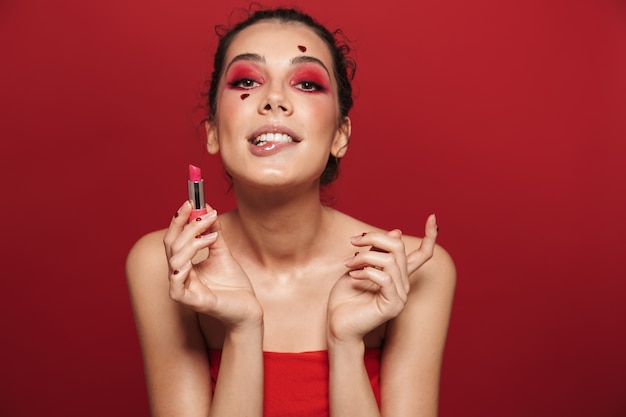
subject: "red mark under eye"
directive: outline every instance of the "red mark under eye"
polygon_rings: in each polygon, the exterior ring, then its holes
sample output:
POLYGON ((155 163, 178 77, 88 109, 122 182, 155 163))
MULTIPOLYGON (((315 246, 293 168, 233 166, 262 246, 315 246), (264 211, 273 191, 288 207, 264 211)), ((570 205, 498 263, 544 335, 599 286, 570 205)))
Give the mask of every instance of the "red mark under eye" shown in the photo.
POLYGON ((250 94, 246 93, 242 94, 241 94, 240 98, 242 99, 240 100, 243 100, 250 96, 250 94))
POLYGON ((308 49, 306 47, 302 45, 298 45, 298 49, 302 52, 304 52, 308 49))

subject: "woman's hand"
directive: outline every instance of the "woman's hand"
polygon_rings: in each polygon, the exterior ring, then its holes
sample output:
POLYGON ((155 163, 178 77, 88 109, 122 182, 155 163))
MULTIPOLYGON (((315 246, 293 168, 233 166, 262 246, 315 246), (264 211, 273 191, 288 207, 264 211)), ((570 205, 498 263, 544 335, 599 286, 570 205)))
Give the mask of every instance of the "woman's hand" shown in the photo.
POLYGON ((197 312, 212 316, 219 320, 229 329, 243 327, 249 324, 258 325, 262 318, 262 308, 256 297, 248 277, 239 264, 232 256, 221 234, 221 230, 216 211, 207 205, 207 213, 188 223, 192 205, 187 201, 174 216, 164 238, 164 243, 169 265, 170 297, 175 301, 187 306, 197 312), (205 249, 209 252, 201 261, 197 260, 198 254, 205 249))
POLYGON ((372 232, 350 238, 355 247, 366 247, 371 246, 371 250, 358 252, 344 263, 350 270, 347 274, 340 278, 331 291, 328 308, 328 335, 335 340, 350 341, 361 341, 366 334, 380 325, 397 316, 404 308, 410 288, 409 276, 433 256, 437 232, 436 216, 430 215, 426 222, 424 237, 419 248, 407 255, 400 231, 396 229, 386 233, 372 232))

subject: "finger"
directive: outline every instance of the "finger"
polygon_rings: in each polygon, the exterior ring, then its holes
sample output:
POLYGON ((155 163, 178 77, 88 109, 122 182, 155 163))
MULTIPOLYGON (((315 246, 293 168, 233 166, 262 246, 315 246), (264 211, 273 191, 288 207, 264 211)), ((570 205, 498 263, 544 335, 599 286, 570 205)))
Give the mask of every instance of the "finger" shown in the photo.
POLYGON ((172 218, 169 226, 164 236, 163 241, 165 248, 167 257, 170 257, 172 253, 171 252, 171 248, 172 244, 176 239, 183 229, 187 222, 186 219, 188 218, 192 208, 188 199, 176 212, 172 218))
POLYGON ((368 251, 356 252, 354 256, 346 260, 345 263, 346 267, 353 269, 362 269, 369 266, 377 269, 385 271, 392 276, 401 274, 400 270, 393 254, 388 252, 368 251))
POLYGON ((190 222, 189 219, 187 225, 181 234, 183 236, 186 238, 194 237, 195 235, 207 232, 215 221, 217 217, 217 211, 213 209, 207 204, 206 207, 206 213, 193 218, 190 222))
MULTIPOLYGON (((400 230, 396 229, 386 233, 378 232, 368 232, 351 238, 351 243, 356 246, 362 247, 366 246, 370 246, 370 250, 362 253, 372 255, 369 259, 378 259, 373 253, 391 253, 397 262, 400 264, 404 263, 406 255, 404 243, 401 238, 402 234, 400 230)), ((378 258, 382 260, 387 258, 378 258)), ((384 265, 376 265, 380 267, 384 265)))
POLYGON ((388 232, 387 231, 387 236, 393 237, 393 238, 397 239, 401 239, 402 237, 402 231, 399 229, 394 229, 388 232))
POLYGON ((212 223, 209 229, 209 231, 213 233, 217 233, 217 236, 214 242, 210 246, 211 254, 218 257, 223 256, 232 256, 229 248, 225 240, 223 235, 219 218, 216 218, 212 223))
POLYGON ((188 306, 197 311, 204 310, 209 314, 215 304, 216 300, 215 294, 191 274, 193 274, 192 263, 188 262, 182 269, 173 271, 170 280, 170 292, 169 294, 171 299, 184 305, 188 306))
POLYGON ((371 250, 376 251, 396 252, 404 250, 403 244, 401 240, 402 233, 399 229, 395 229, 386 233, 371 231, 373 232, 366 232, 360 235, 351 237, 351 243, 356 246, 360 247, 371 246, 371 250))
POLYGON ((210 250, 210 246, 217 240, 218 234, 216 231, 208 234, 195 236, 193 240, 172 255, 169 259, 170 268, 175 270, 175 265, 179 265, 183 264, 188 260, 195 259, 196 263, 197 264, 208 258, 210 251, 203 259, 197 260, 196 256, 201 250, 206 249, 210 250))
POLYGON ((425 230, 425 236, 423 237, 419 248, 412 252, 407 257, 407 262, 409 275, 413 273, 433 256, 436 240, 438 233, 438 228, 436 218, 434 214, 431 214, 426 221, 425 230))
POLYGON ((188 261, 181 265, 177 267, 170 266, 169 280, 170 282, 169 292, 170 298, 177 301, 182 300, 185 294, 186 287, 187 281, 189 278, 189 273, 192 267, 192 263, 189 259, 188 261))
POLYGON ((396 264, 400 273, 400 278, 401 276, 404 291, 408 292, 410 288, 409 275, 406 266, 406 249, 402 240, 402 233, 400 229, 395 229, 388 232, 387 235, 393 237, 399 241, 402 245, 399 245, 394 253, 396 260, 396 264))
POLYGON ((353 278, 362 280, 366 279, 379 286, 379 291, 385 305, 389 306, 398 305, 398 301, 403 306, 407 299, 407 292, 398 287, 395 283, 392 276, 386 272, 372 267, 368 267, 358 270, 350 271, 349 273, 353 278))
POLYGON ((193 245, 194 240, 203 235, 208 231, 217 219, 217 213, 214 209, 204 214, 197 217, 183 228, 174 241, 170 243, 171 256, 172 256, 183 250, 191 244, 193 245))
POLYGON ((397 285, 401 285, 403 290, 408 291, 410 284, 408 279, 409 275, 405 267, 406 263, 406 251, 402 237, 402 232, 397 228, 386 233, 376 232, 371 232, 365 233, 360 236, 356 236, 351 239, 352 243, 356 246, 371 246, 370 251, 364 253, 366 259, 371 260, 371 265, 379 267, 386 267, 388 272, 396 279, 397 285), (376 257, 372 257, 372 254, 381 252, 393 254, 391 261, 394 265, 382 265, 375 262, 376 257))

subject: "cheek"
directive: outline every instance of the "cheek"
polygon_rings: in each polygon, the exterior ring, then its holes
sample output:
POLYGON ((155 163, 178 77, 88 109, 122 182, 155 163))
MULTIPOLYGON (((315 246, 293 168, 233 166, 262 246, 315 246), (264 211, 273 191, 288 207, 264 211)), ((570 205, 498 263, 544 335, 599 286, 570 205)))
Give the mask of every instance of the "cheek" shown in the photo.
POLYGON ((243 120, 250 117, 250 113, 257 111, 251 94, 239 91, 223 89, 218 98, 216 117, 224 128, 234 129, 238 126, 242 126, 243 120))
POLYGON ((301 113, 303 113, 307 120, 314 120, 319 122, 314 124, 314 128, 336 130, 339 116, 338 107, 336 100, 333 96, 326 96, 318 95, 313 99, 309 98, 307 101, 307 105, 301 108, 301 113))
POLYGON ((237 106, 242 101, 240 97, 241 93, 238 94, 232 91, 225 89, 223 89, 220 94, 217 107, 219 112, 225 114, 233 114, 232 112, 237 106))
POLYGON ((232 91, 224 91, 223 89, 218 98, 218 103, 214 121, 217 129, 220 152, 223 156, 229 154, 233 151, 233 147, 238 141, 234 139, 243 135, 242 129, 246 126, 245 120, 250 118, 249 110, 246 110, 248 101, 240 98, 241 93, 232 91))

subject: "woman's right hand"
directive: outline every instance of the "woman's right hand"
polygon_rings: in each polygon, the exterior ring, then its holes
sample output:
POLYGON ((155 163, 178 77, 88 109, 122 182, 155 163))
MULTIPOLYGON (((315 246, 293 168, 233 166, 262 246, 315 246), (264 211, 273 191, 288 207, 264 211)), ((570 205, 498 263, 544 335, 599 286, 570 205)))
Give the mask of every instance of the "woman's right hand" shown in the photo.
POLYGON ((231 254, 221 234, 221 230, 216 211, 207 205, 207 213, 188 223, 192 209, 191 204, 187 200, 173 218, 163 240, 169 264, 170 297, 175 301, 189 307, 197 312, 209 315, 219 320, 230 330, 251 325, 257 325, 262 322, 263 312, 248 277, 240 265, 231 254), (197 260, 198 254, 204 249, 208 250, 207 256, 200 261, 197 260))

